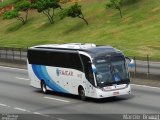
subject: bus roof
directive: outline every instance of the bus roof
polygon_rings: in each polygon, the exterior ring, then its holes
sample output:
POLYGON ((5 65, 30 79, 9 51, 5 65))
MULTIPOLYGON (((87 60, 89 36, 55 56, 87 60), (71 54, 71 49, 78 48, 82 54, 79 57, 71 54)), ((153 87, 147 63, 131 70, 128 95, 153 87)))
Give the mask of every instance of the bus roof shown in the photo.
POLYGON ((92 56, 93 57, 105 54, 105 55, 110 54, 122 54, 120 55, 124 54, 119 50, 115 48, 114 48, 111 46, 106 46, 98 45, 98 46, 92 43, 89 44, 89 43, 84 44, 80 43, 70 43, 66 44, 52 44, 44 45, 34 46, 29 49, 32 50, 48 50, 48 48, 51 52, 52 50, 54 51, 61 50, 65 51, 66 49, 66 53, 68 51, 82 51, 86 52, 92 56))
POLYGON ((67 49, 86 49, 94 47, 96 47, 96 45, 91 43, 81 44, 83 43, 69 43, 65 44, 49 44, 45 45, 33 46, 33 48, 51 48, 56 49, 54 48, 67 49))

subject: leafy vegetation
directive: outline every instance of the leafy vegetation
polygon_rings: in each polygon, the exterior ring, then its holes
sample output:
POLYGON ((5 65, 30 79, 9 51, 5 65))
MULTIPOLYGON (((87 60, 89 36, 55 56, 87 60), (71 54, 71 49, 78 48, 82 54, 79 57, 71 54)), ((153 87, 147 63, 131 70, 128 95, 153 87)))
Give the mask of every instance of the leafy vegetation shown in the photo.
POLYGON ((63 18, 68 17, 76 18, 77 17, 83 20, 84 20, 84 21, 88 26, 88 23, 86 19, 85 19, 83 14, 81 10, 81 5, 80 5, 77 3, 75 3, 75 4, 61 11, 60 15, 61 19, 65 19, 63 18))
POLYGON ((123 0, 109 0, 107 4, 106 5, 107 8, 110 8, 117 9, 119 12, 122 19, 122 14, 121 7, 123 3, 123 0))
MULTIPOLYGON (((2 17, 0 17, 0 24, 1 22, 0 31, 0 46, 13 47, 27 47, 40 44, 45 44, 68 43, 73 42, 92 43, 106 45, 110 45, 119 49, 123 51, 126 55, 131 57, 135 56, 141 59, 149 55, 151 60, 160 60, 160 0, 124 0, 122 7, 123 18, 119 20, 119 13, 115 10, 110 9, 106 9, 106 4, 107 0, 101 0, 101 2, 98 0, 82 0, 78 4, 82 6, 81 8, 86 19, 89 23, 88 27, 81 21, 77 17, 73 19, 69 17, 66 19, 60 20, 59 15, 59 11, 55 11, 54 20, 55 24, 50 24, 42 14, 38 14, 37 11, 33 10, 29 11, 28 22, 23 26, 17 21, 15 19, 11 20, 2 20, 2 17)), ((67 3, 62 6, 64 9, 69 7, 73 5, 73 3, 67 3)))
POLYGON ((41 12, 48 17, 48 19, 52 25, 54 22, 54 18, 53 20, 54 16, 54 13, 55 9, 60 8, 61 10, 61 7, 59 3, 59 0, 37 0, 34 5, 33 5, 36 10, 37 8, 37 10, 40 14, 41 12))
POLYGON ((28 12, 31 7, 31 3, 29 1, 25 0, 20 0, 22 1, 17 2, 14 10, 9 11, 4 13, 3 15, 3 19, 8 19, 17 18, 17 20, 19 20, 24 24, 27 22, 28 18, 28 12), (25 13, 24 17, 20 15, 20 12, 24 12, 25 13))

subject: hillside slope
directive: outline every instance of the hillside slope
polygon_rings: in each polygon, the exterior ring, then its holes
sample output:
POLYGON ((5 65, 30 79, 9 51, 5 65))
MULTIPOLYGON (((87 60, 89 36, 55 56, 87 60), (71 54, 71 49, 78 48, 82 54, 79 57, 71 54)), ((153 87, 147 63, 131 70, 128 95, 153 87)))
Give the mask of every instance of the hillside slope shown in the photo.
POLYGON ((140 58, 144 58, 147 54, 154 60, 160 60, 160 0, 127 0, 123 6, 122 10, 123 18, 121 19, 118 11, 111 9, 105 9, 105 4, 107 0, 81 0, 80 4, 82 5, 82 10, 86 19, 87 19, 89 23, 88 27, 81 19, 75 18, 76 19, 68 18, 63 19, 65 20, 60 20, 58 16, 58 11, 56 14, 55 24, 51 25, 43 14, 40 14, 35 11, 30 11, 29 17, 29 21, 26 25, 22 26, 20 22, 15 19, 11 20, 3 20, 0 17, 0 46, 15 47, 26 47, 41 44, 77 42, 88 43, 86 42, 92 43, 110 45, 116 47, 121 50, 126 54, 130 56, 136 56, 140 58))

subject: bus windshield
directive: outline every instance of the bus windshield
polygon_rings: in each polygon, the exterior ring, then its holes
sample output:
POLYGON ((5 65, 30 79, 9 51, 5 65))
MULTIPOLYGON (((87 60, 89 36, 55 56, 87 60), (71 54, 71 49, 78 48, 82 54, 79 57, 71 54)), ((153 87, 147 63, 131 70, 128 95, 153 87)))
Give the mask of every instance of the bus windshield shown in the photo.
POLYGON ((105 57, 97 58, 94 60, 94 64, 96 68, 96 76, 97 84, 99 87, 103 87, 115 84, 125 84, 129 83, 129 75, 128 71, 126 67, 125 60, 123 56, 115 56, 113 57, 107 58, 105 57))

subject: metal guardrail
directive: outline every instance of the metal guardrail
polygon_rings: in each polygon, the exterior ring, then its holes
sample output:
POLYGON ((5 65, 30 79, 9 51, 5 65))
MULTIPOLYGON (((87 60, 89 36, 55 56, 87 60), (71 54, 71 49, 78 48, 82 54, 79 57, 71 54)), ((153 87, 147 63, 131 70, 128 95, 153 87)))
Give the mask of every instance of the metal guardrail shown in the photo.
POLYGON ((150 61, 149 57, 147 54, 146 59, 143 60, 145 61, 137 60, 135 56, 134 58, 135 66, 129 70, 132 72, 136 75, 138 73, 144 73, 148 75, 152 74, 159 75, 160 75, 160 62, 156 62, 150 61))
POLYGON ((0 59, 5 59, 14 60, 12 61, 17 60, 26 61, 27 57, 27 47, 26 49, 22 48, 12 48, 4 47, 2 48, 1 46, 0 51, 0 59))

